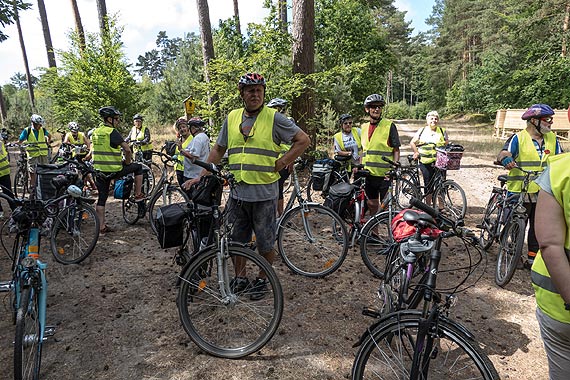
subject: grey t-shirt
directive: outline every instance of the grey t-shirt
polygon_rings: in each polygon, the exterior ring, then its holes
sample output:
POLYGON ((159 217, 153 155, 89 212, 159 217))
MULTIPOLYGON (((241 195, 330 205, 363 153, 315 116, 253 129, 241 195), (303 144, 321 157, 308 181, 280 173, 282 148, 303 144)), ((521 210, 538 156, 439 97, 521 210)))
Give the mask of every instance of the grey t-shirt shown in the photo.
POLYGON ((552 195, 552 189, 550 179, 550 168, 551 167, 547 166, 540 175, 536 178, 534 182, 539 185, 539 186, 543 192, 544 191, 552 195))
MULTIPOLYGON (((203 132, 202 132, 195 135, 185 150, 189 152, 192 156, 197 157, 198 160, 202 161, 206 161, 210 151, 210 140, 208 136, 203 132)), ((194 178, 198 177, 203 169, 200 167, 192 163, 192 161, 186 157, 184 157, 184 178, 194 178)))
MULTIPOLYGON (((264 201, 272 199, 277 199, 278 195, 278 180, 273 183, 264 185, 250 184, 242 182, 238 183, 235 190, 231 195, 234 198, 248 202, 260 201, 264 201)), ((283 143, 287 144, 291 142, 293 137, 301 130, 296 124, 281 113, 275 113, 273 129, 273 141, 280 146, 283 143)), ((228 141, 228 134, 227 117, 221 128, 216 144, 227 149, 228 141)), ((248 122, 252 124, 255 122, 256 116, 248 117, 242 114, 242 122, 249 118, 248 122)))

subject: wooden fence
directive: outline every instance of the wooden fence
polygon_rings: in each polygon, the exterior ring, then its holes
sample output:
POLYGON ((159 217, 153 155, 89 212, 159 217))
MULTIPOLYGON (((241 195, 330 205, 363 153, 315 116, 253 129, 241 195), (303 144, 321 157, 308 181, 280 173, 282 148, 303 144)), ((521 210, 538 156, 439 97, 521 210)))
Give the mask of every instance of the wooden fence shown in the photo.
MULTIPOLYGON (((506 139, 512 134, 526 128, 526 121, 521 119, 522 114, 527 110, 525 109, 502 109, 497 111, 494 127, 494 136, 502 139, 506 139)), ((570 126, 567 110, 554 110, 555 112, 552 129, 560 139, 568 141, 569 140, 570 126)))

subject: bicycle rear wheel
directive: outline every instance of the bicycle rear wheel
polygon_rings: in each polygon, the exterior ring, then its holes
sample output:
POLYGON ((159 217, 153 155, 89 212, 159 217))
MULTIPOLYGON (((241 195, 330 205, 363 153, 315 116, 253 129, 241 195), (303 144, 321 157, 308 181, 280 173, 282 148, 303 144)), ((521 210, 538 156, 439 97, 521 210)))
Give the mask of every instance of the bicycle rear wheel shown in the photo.
POLYGON ((263 257, 246 248, 231 246, 228 253, 230 257, 223 261, 224 273, 218 272, 219 268, 216 247, 206 251, 198 256, 185 268, 180 276, 180 285, 177 298, 179 314, 184 329, 199 348, 214 356, 235 359, 250 355, 265 346, 277 330, 283 313, 283 295, 281 285, 272 267, 263 257), (233 265, 237 262, 245 263, 245 270, 240 272, 240 276, 257 276, 264 272, 267 277, 267 288, 262 299, 254 299, 252 292, 257 291, 249 280, 232 289, 233 281, 228 280, 236 273, 233 265), (225 297, 219 289, 222 285, 228 293, 225 297))
POLYGON ((382 278, 386 267, 386 261, 394 243, 392 237, 390 229, 390 212, 387 211, 377 214, 368 221, 361 232, 360 241, 360 248, 362 260, 368 269, 377 277, 382 278))
POLYGON ((464 190, 455 182, 451 180, 445 180, 436 190, 433 199, 433 205, 435 208, 439 207, 443 207, 443 211, 447 213, 454 219, 464 219, 467 207, 467 202, 464 190))
POLYGON ((496 233, 499 223, 499 218, 501 214, 500 203, 499 205, 501 196, 497 193, 493 193, 492 197, 490 198, 486 207, 482 221, 481 220, 480 239, 479 237, 480 244, 483 250, 488 250, 492 245, 495 239, 496 233))
POLYGON ((419 189, 409 180, 405 178, 398 178, 395 183, 395 197, 397 204, 398 208, 402 209, 410 207, 410 200, 413 198, 417 199, 421 199, 421 193, 419 189))
POLYGON ((29 184, 28 182, 29 178, 28 173, 24 173, 21 169, 16 172, 14 177, 13 190, 15 198, 25 198, 28 193, 29 195, 29 184))
POLYGON ((122 199, 122 212, 123 218, 127 224, 134 225, 142 216, 143 218, 146 211, 145 208, 146 208, 145 201, 135 202, 134 196, 131 196, 127 199, 122 199))
POLYGON ((42 346, 41 333, 41 327, 39 317, 39 304, 38 295, 35 289, 28 287, 22 289, 20 306, 17 311, 16 318, 16 331, 14 343, 14 380, 35 380, 39 378, 41 359, 42 346))
POLYGON ((318 204, 306 204, 297 206, 285 213, 277 229, 277 237, 278 251, 288 268, 298 275, 317 278, 326 276, 334 272, 340 267, 347 255, 349 243, 347 230, 341 218, 331 210, 318 204))
POLYGON ((513 216, 506 225, 501 233, 499 252, 496 265, 495 280, 496 284, 502 287, 506 286, 512 278, 519 262, 520 262, 524 240, 524 236, 526 227, 525 222, 522 218, 513 216))
MULTIPOLYGON (((376 327, 367 337, 357 353, 352 370, 352 380, 369 379, 398 380, 409 379, 411 370, 413 357, 417 339, 420 317, 419 313, 394 313, 391 317, 376 327)), ((476 379, 492 380, 499 379, 499 375, 490 360, 475 341, 448 320, 439 319, 433 330, 428 333, 428 339, 433 339, 432 344, 427 344, 423 347, 431 347, 430 352, 423 352, 424 360, 428 360, 427 374, 419 374, 418 379, 444 379, 453 380, 476 379)))
POLYGON ((177 186, 173 185, 168 185, 166 191, 158 191, 151 199, 148 206, 149 210, 149 219, 152 231, 157 235, 156 219, 158 210, 160 207, 176 203, 185 203, 189 202, 189 199, 185 192, 177 186))
POLYGON ((59 263, 66 264, 76 264, 81 262, 91 254, 95 247, 99 236, 100 226, 100 222, 95 211, 91 206, 84 204, 73 204, 63 209, 54 219, 51 230, 50 245, 51 250, 54 257, 59 263))

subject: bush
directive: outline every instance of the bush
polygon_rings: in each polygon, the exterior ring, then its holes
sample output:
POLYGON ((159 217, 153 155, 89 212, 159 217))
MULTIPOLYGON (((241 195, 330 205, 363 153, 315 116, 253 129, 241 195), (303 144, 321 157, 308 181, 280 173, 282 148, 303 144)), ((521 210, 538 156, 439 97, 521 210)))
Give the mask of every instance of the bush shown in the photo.
POLYGON ((405 101, 399 101, 401 102, 391 103, 387 105, 384 111, 385 117, 392 119, 407 119, 411 118, 410 108, 405 101))

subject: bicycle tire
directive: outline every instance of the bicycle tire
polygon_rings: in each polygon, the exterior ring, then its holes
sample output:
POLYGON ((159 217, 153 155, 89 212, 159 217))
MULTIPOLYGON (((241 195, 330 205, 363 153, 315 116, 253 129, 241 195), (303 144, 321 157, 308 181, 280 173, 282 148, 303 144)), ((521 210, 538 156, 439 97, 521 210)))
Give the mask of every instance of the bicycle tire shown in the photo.
POLYGON ((14 177, 13 188, 14 197, 22 199, 26 197, 29 192, 29 184, 28 182, 29 178, 27 173, 23 173, 22 169, 18 169, 14 177))
POLYGON ((148 215, 150 224, 152 230, 155 235, 157 234, 156 220, 156 216, 159 208, 163 206, 172 204, 177 203, 188 203, 189 199, 187 195, 180 187, 173 185, 168 185, 165 195, 162 190, 155 193, 149 202, 148 211, 148 215))
POLYGON ((396 204, 397 208, 402 209, 410 207, 410 200, 413 198, 418 199, 422 198, 420 189, 409 180, 405 178, 397 178, 395 185, 395 194, 396 204))
POLYGON ((145 207, 144 202, 146 201, 135 202, 134 196, 131 196, 127 199, 122 199, 122 214, 123 218, 127 224, 132 225, 136 224, 136 223, 144 214, 141 209, 145 207))
POLYGON ((150 195, 154 189, 156 184, 158 183, 158 179, 162 176, 162 170, 159 165, 153 162, 149 162, 144 164, 149 168, 149 171, 143 174, 143 181, 142 192, 145 194, 150 195), (146 186, 144 179, 147 179, 146 186))
POLYGON ((497 193, 493 193, 485 209, 481 224, 479 242, 482 249, 486 250, 490 249, 495 239, 499 223, 500 218, 502 214, 500 207, 501 196, 497 193))
POLYGON ((498 286, 504 287, 509 283, 513 276, 521 257, 524 241, 524 237, 526 226, 525 221, 520 217, 513 215, 505 226, 501 233, 499 249, 496 266, 495 277, 495 281, 498 286))
POLYGON ((390 226, 390 212, 386 211, 375 215, 369 220, 363 228, 360 238, 360 249, 361 257, 365 265, 373 275, 379 278, 383 278, 386 265, 386 260, 394 243, 391 233, 390 226))
POLYGON ((277 276, 271 265, 264 258, 253 251, 244 247, 229 246, 228 257, 224 262, 227 270, 226 276, 218 277, 217 248, 213 247, 200 253, 183 271, 180 276, 181 280, 177 298, 177 305, 184 330, 198 347, 213 356, 232 359, 237 359, 253 354, 265 346, 273 336, 279 326, 283 311, 283 295, 281 285, 277 276), (227 298, 223 298, 219 288, 220 281, 225 284, 235 272, 233 266, 236 261, 245 262, 247 273, 257 275, 260 270, 266 273, 268 284, 266 296, 259 300, 251 300, 248 293, 251 289, 251 282, 242 290, 235 293, 231 291, 227 298))
POLYGON ((453 180, 445 180, 437 187, 433 197, 433 207, 439 207, 438 202, 440 199, 443 204, 443 211, 456 220, 464 218, 467 210, 467 202, 464 190, 453 180))
POLYGON ((39 317, 39 303, 37 291, 30 287, 26 287, 21 290, 20 306, 17 311, 16 318, 16 330, 14 344, 14 380, 34 380, 39 379, 39 375, 41 362, 42 343, 41 336, 41 327, 39 317))
MULTIPOLYGON (((352 369, 352 380, 366 379, 401 380, 410 378, 410 372, 418 328, 422 320, 419 313, 406 311, 392 314, 371 331, 358 350, 352 369)), ((428 378, 433 379, 443 379, 454 380, 473 379, 498 380, 499 376, 493 364, 477 343, 451 321, 439 317, 434 328, 428 334, 436 339, 430 352, 425 354, 429 359, 428 378)), ((424 376, 420 373, 418 379, 423 380, 424 376)))
POLYGON ((63 264, 77 264, 83 261, 91 254, 95 247, 99 236, 100 228, 100 222, 94 208, 86 204, 73 204, 66 207, 54 218, 51 229, 50 236, 50 245, 51 251, 56 261, 63 264))
POLYGON ((349 246, 349 237, 344 222, 334 211, 318 204, 311 203, 297 206, 286 212, 283 216, 277 228, 277 237, 278 251, 287 267, 296 274, 308 277, 319 278, 332 274, 341 266, 347 255, 349 246))

